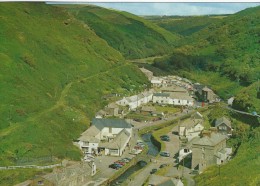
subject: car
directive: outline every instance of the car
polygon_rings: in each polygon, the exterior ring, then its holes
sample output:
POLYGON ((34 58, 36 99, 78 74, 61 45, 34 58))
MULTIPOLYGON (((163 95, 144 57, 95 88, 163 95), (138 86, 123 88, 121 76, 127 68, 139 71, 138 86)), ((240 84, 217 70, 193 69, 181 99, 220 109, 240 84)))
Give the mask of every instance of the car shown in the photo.
POLYGON ((122 167, 116 164, 111 164, 110 163, 109 168, 116 169, 116 170, 122 167))
POLYGON ((150 172, 150 174, 155 174, 153 173, 157 172, 157 169, 152 169, 150 172))
POLYGON ((113 163, 118 164, 119 164, 123 166, 127 163, 119 160, 113 163))
POLYGON ((170 141, 170 138, 164 137, 162 137, 161 140, 164 141, 170 141))
POLYGON ((125 158, 124 158, 120 160, 126 163, 130 162, 131 161, 125 158))
POLYGON ((140 149, 136 150, 138 149, 132 149, 130 153, 128 154, 131 154, 136 155, 141 153, 143 151, 140 149))
POLYGON ((159 168, 164 168, 165 167, 170 165, 168 164, 161 164, 159 168))
POLYGON ((164 135, 160 136, 160 138, 169 138, 169 136, 167 135, 164 135))
POLYGON ((163 152, 160 152, 160 156, 166 157, 170 157, 170 153, 165 151, 161 151, 163 152))
POLYGON ((113 163, 114 165, 120 168, 124 166, 118 163, 113 163))

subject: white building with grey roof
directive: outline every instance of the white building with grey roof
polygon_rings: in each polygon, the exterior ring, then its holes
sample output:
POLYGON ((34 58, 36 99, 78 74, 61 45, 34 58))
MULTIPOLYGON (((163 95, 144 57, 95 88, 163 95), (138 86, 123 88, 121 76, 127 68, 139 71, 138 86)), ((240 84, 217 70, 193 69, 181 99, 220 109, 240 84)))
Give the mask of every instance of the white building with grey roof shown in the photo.
POLYGON ((104 153, 104 155, 106 155, 121 156, 125 148, 129 142, 131 138, 132 134, 132 126, 124 120, 120 119, 107 119, 95 118, 92 120, 92 124, 89 129, 82 133, 80 137, 78 139, 78 143, 81 149, 86 153, 92 153, 96 154, 101 152, 102 150, 104 153))

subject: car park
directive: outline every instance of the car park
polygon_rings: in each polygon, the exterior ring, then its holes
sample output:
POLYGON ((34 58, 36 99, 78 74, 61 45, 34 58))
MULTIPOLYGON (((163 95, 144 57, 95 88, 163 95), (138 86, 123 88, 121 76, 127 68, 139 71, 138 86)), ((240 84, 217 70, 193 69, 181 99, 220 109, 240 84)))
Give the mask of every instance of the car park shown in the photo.
POLYGON ((160 152, 160 156, 166 157, 170 157, 170 153, 165 151, 161 151, 163 152, 160 152))
POLYGON ((157 172, 157 169, 152 169, 150 172, 150 174, 155 174, 153 173, 157 172))

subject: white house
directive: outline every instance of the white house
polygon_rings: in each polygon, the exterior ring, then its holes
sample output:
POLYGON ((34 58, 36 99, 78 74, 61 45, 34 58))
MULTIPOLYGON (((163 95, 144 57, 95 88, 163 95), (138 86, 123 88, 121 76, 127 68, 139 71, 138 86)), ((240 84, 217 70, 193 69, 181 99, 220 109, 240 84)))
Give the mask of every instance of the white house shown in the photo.
POLYGON ((199 136, 201 132, 204 128, 203 123, 202 125, 202 120, 198 120, 198 121, 194 119, 190 119, 188 120, 187 120, 179 126, 179 135, 180 137, 184 137, 187 138, 188 141, 192 140, 194 138, 199 136))
POLYGON ((146 91, 141 93, 137 95, 134 95, 129 97, 125 97, 122 99, 116 102, 118 105, 125 106, 129 106, 129 110, 133 110, 140 106, 144 104, 146 104, 151 101, 152 101, 153 94, 153 90, 149 90, 151 91, 146 91))
POLYGON ((189 106, 193 106, 194 104, 194 99, 187 94, 188 93, 175 92, 173 93, 154 93, 153 96, 153 103, 164 104, 176 105, 189 106))
POLYGON ((169 104, 170 94, 171 93, 154 93, 153 96, 153 103, 164 104, 169 104))
POLYGON ((92 153, 96 154, 103 150, 105 151, 105 155, 112 155, 121 156, 126 146, 129 142, 132 134, 132 126, 124 120, 120 119, 103 119, 95 118, 92 120, 92 124, 89 129, 82 133, 80 138, 78 138, 78 143, 81 149, 86 153, 92 153))
POLYGON ((163 83, 163 79, 159 77, 154 77, 151 79, 151 83, 153 87, 161 87, 163 83))
POLYGON ((194 104, 194 99, 188 95, 188 93, 179 92, 175 92, 170 94, 169 104, 175 105, 186 106, 193 106, 194 104))
POLYGON ((228 105, 231 106, 232 106, 233 102, 235 98, 236 97, 230 97, 227 101, 228 105))

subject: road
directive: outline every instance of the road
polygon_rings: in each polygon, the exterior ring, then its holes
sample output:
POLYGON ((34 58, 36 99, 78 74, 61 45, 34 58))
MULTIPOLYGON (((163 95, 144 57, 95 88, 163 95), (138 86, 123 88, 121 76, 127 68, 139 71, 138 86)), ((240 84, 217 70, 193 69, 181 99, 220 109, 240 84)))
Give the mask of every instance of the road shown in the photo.
POLYGON ((227 108, 229 110, 239 113, 252 116, 259 117, 260 117, 260 115, 255 114, 257 115, 250 113, 246 112, 234 109, 228 106, 224 107, 227 108))

